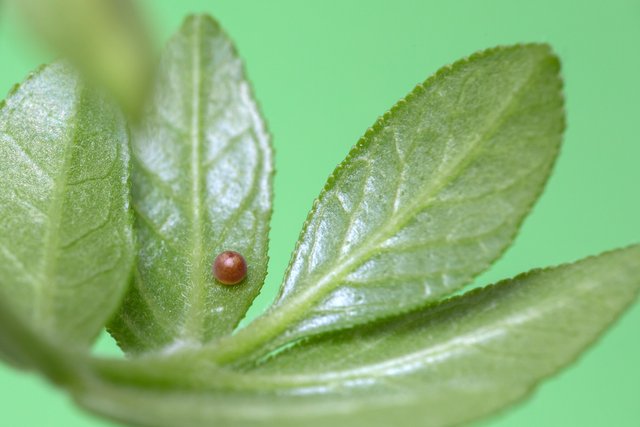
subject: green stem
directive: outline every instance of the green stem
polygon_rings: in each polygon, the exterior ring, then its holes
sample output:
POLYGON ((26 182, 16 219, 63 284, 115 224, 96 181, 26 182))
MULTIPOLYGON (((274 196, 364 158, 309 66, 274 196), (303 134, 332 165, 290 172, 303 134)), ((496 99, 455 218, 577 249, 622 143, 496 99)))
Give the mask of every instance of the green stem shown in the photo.
POLYGON ((287 336, 287 329, 295 325, 325 293, 317 290, 324 287, 311 287, 310 289, 291 298, 284 304, 272 307, 268 311, 232 336, 223 337, 209 348, 208 355, 210 360, 221 365, 230 364, 240 361, 256 360, 297 337, 287 336))
POLYGON ((241 360, 252 359, 256 359, 264 355, 273 350, 280 345, 286 343, 286 340, 278 338, 283 336, 287 329, 292 323, 295 317, 295 307, 292 305, 288 305, 269 311, 262 316, 256 319, 246 327, 240 330, 234 335, 221 338, 211 349, 210 357, 213 361, 221 365, 230 364, 241 360))

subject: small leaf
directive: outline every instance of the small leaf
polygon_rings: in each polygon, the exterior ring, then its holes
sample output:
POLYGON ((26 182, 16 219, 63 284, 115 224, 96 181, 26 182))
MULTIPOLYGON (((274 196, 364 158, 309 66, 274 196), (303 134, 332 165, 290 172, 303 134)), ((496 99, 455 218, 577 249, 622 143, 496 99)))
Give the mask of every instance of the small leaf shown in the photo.
POLYGON ((230 41, 215 22, 207 16, 191 16, 167 46, 162 58, 153 102, 133 138, 133 196, 140 250, 134 284, 119 315, 109 328, 122 348, 130 352, 197 346, 232 331, 241 319, 262 286, 266 273, 268 236, 271 202, 272 157, 268 137, 245 79, 241 63, 230 41), (244 281, 232 287, 215 282, 212 273, 212 264, 217 255, 227 249, 243 254, 248 266, 248 275, 244 281))
POLYGON ((0 168, 3 174, 0 192, 0 295, 32 328, 53 339, 63 340, 67 344, 88 345, 100 331, 119 303, 127 284, 133 255, 128 183, 128 138, 124 120, 118 111, 79 81, 77 76, 67 65, 56 63, 37 72, 11 93, 0 109, 0 168))
POLYGON ((96 381, 76 395, 79 403, 101 414, 120 420, 146 426, 161 427, 228 425, 241 426, 390 426, 446 427, 477 419, 526 397, 539 382, 569 364, 605 330, 637 296, 640 289, 640 246, 636 245, 559 267, 534 271, 483 289, 479 289, 428 308, 393 319, 313 338, 278 354, 257 367, 242 373, 217 368, 205 357, 178 364, 169 360, 144 361, 112 363, 95 368, 96 381))
POLYGON ((238 342, 250 349, 259 334, 262 341, 282 334, 280 343, 323 331, 338 329, 407 311, 437 300, 467 284, 502 254, 512 241, 522 221, 541 192, 557 154, 564 125, 564 119, 558 61, 547 45, 519 45, 488 50, 444 68, 402 100, 370 129, 331 176, 315 204, 304 227, 281 290, 272 310, 238 335, 238 342))
POLYGON ((136 115, 145 95, 153 61, 152 50, 143 25, 131 0, 18 0, 17 4, 25 14, 26 20, 40 36, 42 40, 69 59, 92 80, 108 89, 128 112, 136 115))

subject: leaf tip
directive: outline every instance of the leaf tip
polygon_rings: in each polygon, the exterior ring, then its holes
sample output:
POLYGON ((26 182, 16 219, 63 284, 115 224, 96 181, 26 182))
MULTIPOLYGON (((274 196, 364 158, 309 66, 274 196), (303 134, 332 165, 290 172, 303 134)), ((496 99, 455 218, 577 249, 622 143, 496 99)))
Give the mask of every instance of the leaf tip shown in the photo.
POLYGON ((220 24, 210 15, 206 13, 194 13, 188 15, 185 17, 182 25, 182 29, 187 29, 196 26, 204 25, 209 27, 215 30, 221 30, 220 24))

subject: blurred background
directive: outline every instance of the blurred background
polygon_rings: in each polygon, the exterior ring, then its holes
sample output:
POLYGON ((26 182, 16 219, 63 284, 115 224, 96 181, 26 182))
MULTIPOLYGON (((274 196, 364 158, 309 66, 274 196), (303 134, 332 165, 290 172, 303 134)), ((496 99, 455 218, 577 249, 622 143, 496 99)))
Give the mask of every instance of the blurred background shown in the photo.
MULTIPOLYGON (((186 14, 206 11, 218 19, 236 43, 272 136, 276 151, 275 203, 271 239, 269 273, 264 290, 251 310, 249 318, 259 314, 274 297, 307 212, 331 171, 375 119, 439 67, 484 48, 500 44, 537 41, 550 43, 562 60, 567 104, 568 127, 562 152, 546 191, 506 256, 476 282, 483 285, 535 267, 557 264, 640 241, 640 38, 640 0, 610 0, 606 2, 554 1, 518 2, 503 0, 460 0, 445 2, 410 0, 304 0, 180 0, 148 0, 140 2, 157 50, 178 27, 186 14)), ((613 328, 572 367, 542 385, 530 400, 480 424, 487 427, 602 426, 632 427, 640 424, 640 368, 636 365, 640 357, 640 304, 636 304, 613 328)), ((63 395, 38 378, 0 365, 0 425, 14 427, 82 427, 115 426, 81 412, 63 395)), ((18 14, 0 0, 0 92, 2 96, 35 67, 55 57, 38 42, 18 14)), ((118 354, 118 350, 105 333, 94 350, 101 354, 118 354)))

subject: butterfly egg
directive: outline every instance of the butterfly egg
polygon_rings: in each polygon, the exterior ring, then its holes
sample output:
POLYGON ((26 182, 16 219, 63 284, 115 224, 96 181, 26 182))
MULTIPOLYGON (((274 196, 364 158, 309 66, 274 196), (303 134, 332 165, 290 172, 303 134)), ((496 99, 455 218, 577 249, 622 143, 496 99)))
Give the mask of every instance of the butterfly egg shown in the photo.
POLYGON ((242 255, 235 251, 224 251, 217 256, 213 264, 212 272, 215 279, 220 283, 226 285, 234 285, 239 283, 246 277, 247 271, 247 265, 246 261, 242 255))

